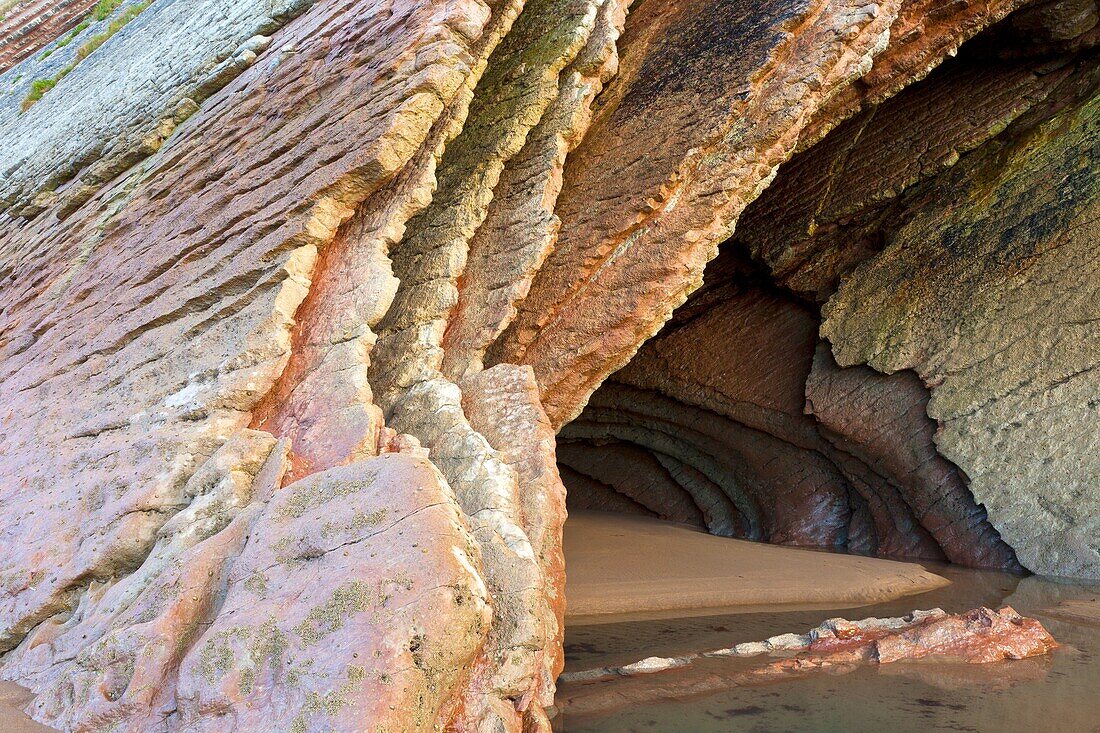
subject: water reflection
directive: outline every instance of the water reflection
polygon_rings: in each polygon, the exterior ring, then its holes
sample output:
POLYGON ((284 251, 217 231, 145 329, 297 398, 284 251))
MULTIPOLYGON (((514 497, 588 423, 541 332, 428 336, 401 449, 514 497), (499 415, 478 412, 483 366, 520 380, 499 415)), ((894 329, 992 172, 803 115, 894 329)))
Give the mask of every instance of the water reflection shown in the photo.
POLYGON ((602 624, 567 629, 566 671, 627 664, 647 656, 675 656, 812 628, 828 617, 902 616, 915 608, 941 607, 953 614, 981 605, 997 608, 1009 604, 1024 614, 1038 617, 1063 646, 1051 656, 985 665, 926 662, 844 668, 775 681, 762 680, 752 672, 763 662, 751 659, 706 659, 683 669, 608 681, 561 685, 555 730, 570 733, 632 731, 890 731, 894 733, 931 730, 1100 732, 1100 667, 1093 658, 1100 652, 1100 623, 1093 614, 1100 601, 1100 587, 949 567, 929 568, 952 579, 952 585, 917 596, 855 609, 740 614, 602 624))

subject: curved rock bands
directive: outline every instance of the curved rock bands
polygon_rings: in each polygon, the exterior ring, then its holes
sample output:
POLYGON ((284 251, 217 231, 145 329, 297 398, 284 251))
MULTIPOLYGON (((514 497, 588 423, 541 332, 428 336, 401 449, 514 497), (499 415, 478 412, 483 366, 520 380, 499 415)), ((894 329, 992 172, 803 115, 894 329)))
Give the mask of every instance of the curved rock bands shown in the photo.
POLYGON ((886 219, 886 249, 846 279, 824 307, 822 328, 840 365, 864 363, 885 372, 912 368, 933 390, 927 413, 943 425, 936 439, 939 450, 969 475, 971 491, 988 508, 991 519, 1030 569, 1054 574, 1092 576, 1100 565, 1096 497, 1091 476, 1097 475, 1098 415, 1094 405, 1098 312, 1096 231, 1097 67, 1094 63, 1069 77, 1047 104, 1016 123, 995 144, 979 149, 905 201, 899 217, 886 219), (914 283, 899 291, 885 283, 914 283))
POLYGON ((529 369, 505 366, 471 374, 457 384, 443 375, 443 334, 458 294, 473 236, 484 222, 505 164, 523 149, 528 135, 560 94, 559 75, 585 48, 603 3, 586 0, 540 0, 528 3, 493 55, 474 93, 467 118, 439 160, 435 192, 429 204, 414 216, 389 252, 399 284, 393 302, 378 324, 378 339, 368 374, 388 424, 419 439, 450 482, 481 546, 487 580, 497 620, 453 722, 454 726, 498 726, 506 730, 549 727, 543 708, 552 704, 555 678, 561 664, 560 648, 564 577, 560 555, 560 526, 564 518, 563 493, 553 464, 550 432, 529 369), (517 434, 543 436, 528 446, 516 442, 517 434), (542 493, 539 499, 521 500, 521 488, 542 493), (499 432, 500 424, 512 425, 512 431, 499 432))
MULTIPOLYGON (((3 558, 2 645, 10 648, 34 629, 36 654, 54 627, 92 612, 101 593, 125 596, 122 610, 147 580, 162 531, 196 535, 197 478, 237 436, 270 434, 245 430, 253 406, 272 386, 290 357, 292 320, 312 284, 317 258, 364 199, 385 189, 410 160, 441 110, 480 64, 475 47, 490 16, 479 3, 377 4, 326 1, 291 25, 273 43, 267 58, 214 97, 172 145, 60 222, 50 213, 20 228, 6 227, 0 235, 5 281, 2 333, 5 423, 14 425, 1 444, 3 505, 25 509, 4 513, 3 540, 24 553, 3 558), (48 465, 67 473, 65 485, 47 484, 48 465), (19 498, 36 490, 41 506, 19 498)), ((361 666, 333 653, 330 669, 271 667, 274 683, 255 686, 275 695, 262 705, 249 698, 258 670, 244 669, 215 694, 211 671, 199 683, 177 675, 196 639, 179 625, 230 623, 227 639, 213 652, 219 673, 248 648, 257 666, 272 645, 282 655, 284 629, 233 628, 215 582, 223 559, 238 554, 233 533, 218 532, 203 557, 173 554, 172 569, 207 585, 165 619, 165 630, 150 638, 128 630, 156 619, 110 616, 100 627, 123 638, 98 650, 81 678, 80 701, 63 685, 35 715, 71 728, 100 730, 103 724, 161 715, 146 728, 205 729, 240 702, 240 729, 249 728, 244 707, 291 730, 353 726, 353 721, 394 719, 398 729, 428 729, 450 717, 476 653, 484 646, 488 620, 480 554, 470 542, 455 497, 439 474, 409 473, 400 478, 402 487, 431 486, 450 524, 433 522, 384 480, 361 482, 361 490, 398 501, 386 510, 421 539, 397 551, 390 561, 423 567, 423 604, 409 596, 399 615, 364 618, 381 651, 406 648, 410 653, 361 666), (457 646, 440 633, 430 643, 389 637, 411 621, 470 631, 457 646), (455 613, 441 612, 439 597, 460 584, 471 586, 455 613), (127 686, 125 670, 146 665, 154 682, 127 686), (176 718, 150 694, 187 697, 176 718)), ((369 562, 356 570, 332 569, 333 615, 346 615, 392 591, 338 586, 350 576, 385 577, 369 562)), ((325 573, 280 576, 280 595, 270 614, 289 618, 310 613, 300 592, 325 573)), ((16 666, 24 646, 5 658, 4 673, 42 690, 52 683, 43 669, 16 666)), ((371 507, 349 520, 358 529, 370 528, 381 508, 371 507)), ((300 648, 297 662, 330 657, 300 648)), ((311 514, 307 523, 322 532, 326 515, 311 514)), ((173 576, 165 576, 166 588, 188 587, 173 576)), ((323 614, 316 624, 343 624, 323 614)), ((319 477, 303 489, 321 491, 319 477)), ((263 539, 256 550, 279 549, 263 539)), ((243 607, 263 606, 250 596, 243 607)), ((367 560, 378 552, 364 543, 367 560)), ((346 470, 367 470, 360 460, 346 470)))
POLYGON ((491 362, 522 362, 534 366, 550 416, 558 426, 576 415, 603 378, 625 364, 645 339, 654 334, 701 280, 704 267, 742 209, 792 151, 804 120, 830 93, 863 71, 884 40, 897 3, 880 4, 803 2, 792 4, 701 2, 692 3, 647 3, 629 17, 620 45, 621 71, 599 104, 590 132, 566 165, 564 186, 555 211, 563 223, 556 247, 536 276, 515 320, 490 350, 491 362), (730 18, 720 25, 709 21, 713 17, 730 18))
MULTIPOLYGON (((1095 155, 1091 105, 1099 87, 1093 20, 1072 2, 1052 2, 1013 15, 977 38, 922 82, 846 122, 783 169, 772 187, 746 210, 734 240, 765 266, 776 283, 824 306, 822 330, 841 365, 865 363, 885 374, 911 369, 932 392, 926 411, 940 426, 931 437, 947 463, 924 475, 938 486, 952 472, 957 473, 989 513, 990 521, 1032 570, 1063 575, 1090 575, 1100 552, 1086 537, 1093 535, 1087 475, 1092 475, 1096 416, 1084 395, 1096 365, 1090 351, 1095 251, 1086 242, 1090 236, 1093 179, 1084 172, 1095 155), (1053 423, 1062 420, 1076 427, 1054 431, 1053 423), (1063 180, 1053 189, 1039 181, 1063 180), (1036 490, 1043 499, 1024 500, 1036 490), (956 207, 955 201, 983 202, 956 207), (1043 408, 1025 407, 1036 399, 1043 408)), ((852 369, 836 370, 829 355, 821 352, 807 392, 808 406, 828 432, 857 416, 868 393, 852 369), (848 408, 842 404, 849 394, 861 395, 848 408)), ((876 443, 873 432, 857 430, 852 445, 876 443)), ((897 461, 876 447, 881 460, 897 461)))
POLYGON ((711 532, 780 543, 835 547, 885 556, 948 560, 977 567, 1018 568, 1013 554, 989 524, 958 469, 938 455, 934 442, 935 425, 925 414, 929 393, 912 374, 879 375, 868 369, 839 369, 816 337, 817 321, 811 309, 761 281, 733 250, 722 255, 709 267, 706 283, 628 365, 597 391, 580 418, 561 429, 559 454, 577 507, 638 507, 663 518, 706 527, 711 532), (610 491, 629 501, 608 498, 610 491))
POLYGON ((0 231, 5 297, 0 322, 5 433, 0 449, 0 499, 6 508, 0 527, 5 545, 22 549, 3 558, 2 577, 7 592, 0 601, 0 647, 10 647, 37 623, 76 606, 91 581, 104 582, 133 571, 149 552, 160 525, 189 503, 184 488, 191 474, 228 438, 249 423, 251 409, 282 371, 288 356, 293 315, 309 289, 316 255, 358 203, 398 170, 407 109, 447 95, 463 65, 465 38, 477 9, 463 4, 436 9, 414 4, 366 12, 354 2, 327 2, 289 26, 269 50, 271 63, 254 66, 217 95, 173 144, 60 223, 52 214, 0 231), (360 142, 349 150, 343 143, 350 133, 360 142))
POLYGON ((0 546, 0 673, 39 692, 34 716, 68 730, 234 731, 411 730, 546 731, 563 653, 565 476, 580 504, 655 515, 726 535, 1015 569, 1007 538, 1031 569, 1089 575, 1100 573, 1096 500, 1096 231, 1100 14, 1084 0, 1039 1, 1010 16, 1016 1, 646 0, 627 18, 628 0, 243 0, 211 13, 211 0, 158 1, 89 54, 93 23, 0 74, 0 546), (36 80, 61 79, 24 114, 19 107, 36 80), (992 22, 936 73, 929 70, 992 22))
POLYGON ((600 7, 586 46, 560 75, 557 95, 530 133, 521 151, 508 160, 496 186, 484 220, 470 239, 468 260, 460 280, 457 304, 452 308, 444 336, 443 372, 455 381, 483 369, 486 350, 511 322, 518 304, 527 296, 533 279, 556 242, 561 222, 554 212, 562 184, 562 172, 567 154, 578 145, 591 120, 590 105, 617 70, 616 41, 622 31, 629 0, 605 0, 600 7))

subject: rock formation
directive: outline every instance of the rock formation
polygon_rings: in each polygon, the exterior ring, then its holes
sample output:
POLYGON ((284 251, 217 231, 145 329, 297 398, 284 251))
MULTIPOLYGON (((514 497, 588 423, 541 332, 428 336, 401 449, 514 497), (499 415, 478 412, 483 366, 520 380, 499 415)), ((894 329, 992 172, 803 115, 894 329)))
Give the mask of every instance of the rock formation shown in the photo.
MULTIPOLYGON (((564 698, 571 712, 579 717, 656 699, 678 700, 740 686, 762 685, 826 671, 832 674, 846 674, 866 665, 889 665, 923 660, 949 664, 987 664, 1009 660, 1034 660, 1047 655, 1059 645, 1039 621, 1022 616, 1007 606, 998 611, 983 606, 960 614, 949 614, 938 608, 895 618, 870 618, 854 621, 834 617, 804 634, 787 633, 758 642, 744 642, 728 648, 670 658, 651 657, 626 665, 585 670, 562 675, 561 682, 571 685, 564 698), (751 658, 765 656, 765 662, 749 668, 737 667, 724 673, 691 669, 694 664, 709 658, 751 658), (688 671, 659 688, 641 677, 673 669, 688 671), (621 678, 636 678, 631 686, 583 686, 590 682, 621 678)), ((1011 683, 1017 673, 1026 678, 1034 667, 1025 666, 1022 670, 1009 669, 1003 679, 1011 683)))
POLYGON ((1098 13, 1094 1, 768 0, 329 0, 211 4, 209 0, 21 1, 0 24, 0 541, 0 675, 38 692, 33 717, 66 730, 393 730, 545 731, 563 658, 565 485, 575 505, 643 512, 729 536, 1068 575, 1100 577, 1097 232, 1098 13))

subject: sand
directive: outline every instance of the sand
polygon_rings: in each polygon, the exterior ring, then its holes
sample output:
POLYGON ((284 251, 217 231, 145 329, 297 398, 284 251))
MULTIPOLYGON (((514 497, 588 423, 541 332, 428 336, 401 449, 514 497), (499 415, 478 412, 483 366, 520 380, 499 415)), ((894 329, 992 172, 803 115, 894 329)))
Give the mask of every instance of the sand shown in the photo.
POLYGON ((1048 615, 1058 619, 1098 626, 1100 626, 1100 596, 1092 596, 1092 597, 1064 600, 1056 605, 1039 611, 1039 613, 1048 615))
POLYGON ((575 624, 718 613, 808 609, 845 608, 883 602, 949 585, 950 581, 916 564, 778 546, 712 536, 690 527, 638 516, 597 512, 572 512, 565 526, 564 544, 567 567, 567 621, 575 624))
POLYGON ((54 729, 35 722, 22 712, 22 707, 31 701, 33 693, 18 685, 5 681, 0 681, 0 730, 4 733, 51 733, 54 729))

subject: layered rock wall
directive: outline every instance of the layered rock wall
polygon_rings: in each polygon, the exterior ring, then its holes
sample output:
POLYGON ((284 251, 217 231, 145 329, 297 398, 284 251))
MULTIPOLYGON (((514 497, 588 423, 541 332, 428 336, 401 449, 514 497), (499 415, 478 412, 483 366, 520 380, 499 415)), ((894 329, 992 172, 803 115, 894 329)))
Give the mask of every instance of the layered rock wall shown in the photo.
MULTIPOLYGON (((37 691, 34 717, 67 730, 425 730, 546 731, 563 659, 565 478, 578 505, 650 514, 730 536, 989 566, 1096 575, 1094 302, 1095 14, 1078 1, 970 3, 692 0, 415 0, 216 4, 203 0, 117 4, 114 34, 82 55, 104 26, 80 25, 0 76, 0 540, 0 673, 37 691), (58 81, 28 105, 35 80, 58 81)), ((43 28, 21 20, 5 52, 43 28)))

